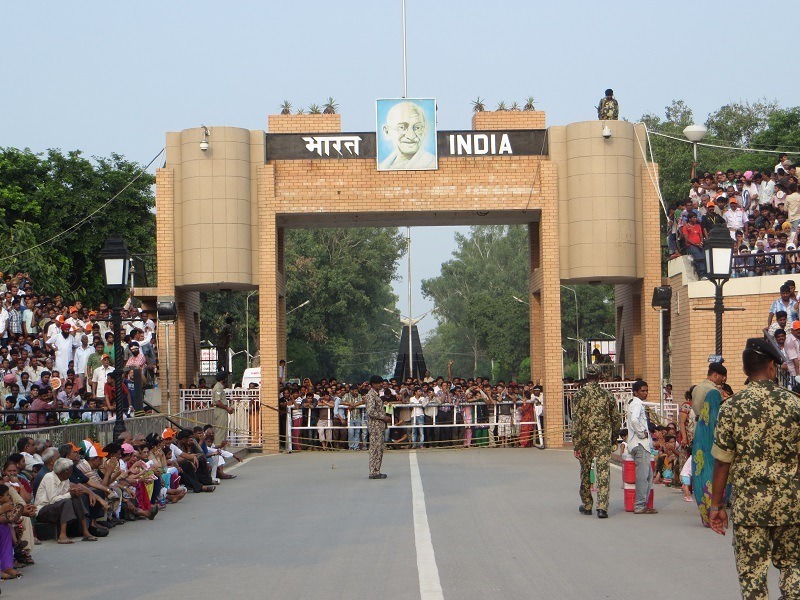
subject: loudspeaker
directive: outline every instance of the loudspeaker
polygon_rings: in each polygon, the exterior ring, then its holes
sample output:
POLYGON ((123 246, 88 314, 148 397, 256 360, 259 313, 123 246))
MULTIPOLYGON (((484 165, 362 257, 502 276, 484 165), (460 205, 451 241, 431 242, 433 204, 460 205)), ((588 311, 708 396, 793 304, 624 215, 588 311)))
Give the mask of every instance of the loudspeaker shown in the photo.
POLYGON ((657 309, 664 309, 669 310, 671 305, 671 286, 662 286, 654 288, 651 306, 657 309))
POLYGON ((177 307, 173 297, 169 296, 163 296, 158 298, 157 305, 157 317, 159 321, 175 321, 177 318, 177 307))

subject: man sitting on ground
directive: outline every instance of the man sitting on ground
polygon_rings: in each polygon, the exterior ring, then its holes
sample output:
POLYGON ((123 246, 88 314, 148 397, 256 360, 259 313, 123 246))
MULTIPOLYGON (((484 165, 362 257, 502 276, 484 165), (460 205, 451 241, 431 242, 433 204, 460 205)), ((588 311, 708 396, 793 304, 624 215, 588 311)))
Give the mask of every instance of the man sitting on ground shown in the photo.
POLYGON ((67 535, 67 524, 73 521, 77 521, 80 527, 83 541, 97 541, 98 538, 91 535, 87 526, 87 512, 80 497, 84 492, 81 485, 71 486, 69 480, 73 470, 73 462, 65 458, 60 458, 55 461, 52 472, 46 474, 42 480, 35 497, 35 505, 37 509, 36 518, 38 522, 52 523, 59 526, 58 544, 69 544, 73 543, 67 535))

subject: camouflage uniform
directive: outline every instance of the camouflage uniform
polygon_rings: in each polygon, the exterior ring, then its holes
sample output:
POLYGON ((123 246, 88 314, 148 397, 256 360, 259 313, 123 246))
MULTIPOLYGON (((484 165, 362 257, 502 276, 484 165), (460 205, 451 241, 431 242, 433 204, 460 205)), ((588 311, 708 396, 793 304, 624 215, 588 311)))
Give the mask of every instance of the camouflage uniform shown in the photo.
POLYGON ((386 423, 382 420, 386 415, 383 398, 371 387, 365 396, 366 412, 368 420, 369 442, 369 474, 372 476, 380 473, 384 447, 384 434, 386 427, 386 423))
POLYGON ((590 382, 579 390, 573 399, 572 412, 573 424, 572 428, 574 449, 581 453, 580 464, 580 496, 584 508, 592 509, 593 499, 591 492, 590 473, 593 458, 596 462, 596 482, 598 491, 597 506, 598 510, 607 510, 609 502, 610 472, 610 457, 612 449, 612 435, 616 436, 621 426, 621 417, 616 402, 611 394, 602 388, 595 382, 590 382))
POLYGON ((800 451, 800 398, 770 381, 756 381, 724 403, 719 412, 712 455, 719 461, 731 463, 731 478, 735 492, 732 514, 735 556, 742 596, 745 600, 768 599, 767 572, 769 558, 780 571, 780 587, 784 600, 800 599, 800 477, 798 473, 798 455, 800 451))
POLYGON ((619 114, 619 108, 617 100, 613 97, 610 99, 603 97, 598 106, 598 118, 601 120, 618 120, 619 114))

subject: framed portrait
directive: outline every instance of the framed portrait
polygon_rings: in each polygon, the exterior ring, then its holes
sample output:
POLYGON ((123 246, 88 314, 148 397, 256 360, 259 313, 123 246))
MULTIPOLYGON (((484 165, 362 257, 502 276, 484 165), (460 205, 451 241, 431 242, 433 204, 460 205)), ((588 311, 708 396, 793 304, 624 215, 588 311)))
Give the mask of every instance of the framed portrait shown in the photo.
POLYGON ((377 167, 378 171, 391 171, 436 170, 438 166, 436 121, 436 99, 402 99, 377 99, 377 125, 376 129, 377 167))

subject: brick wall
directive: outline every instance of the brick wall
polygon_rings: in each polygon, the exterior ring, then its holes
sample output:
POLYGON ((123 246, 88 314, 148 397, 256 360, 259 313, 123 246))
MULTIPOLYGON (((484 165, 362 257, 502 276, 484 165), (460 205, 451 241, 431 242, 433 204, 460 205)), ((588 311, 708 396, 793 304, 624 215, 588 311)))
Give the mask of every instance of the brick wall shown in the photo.
POLYGON ((472 118, 472 128, 475 130, 497 130, 520 129, 542 129, 546 128, 545 111, 484 111, 482 112, 474 112, 472 118))
POLYGON ((322 114, 283 115, 268 115, 268 125, 267 129, 269 133, 320 133, 341 132, 341 114, 335 114, 330 115, 322 114))

